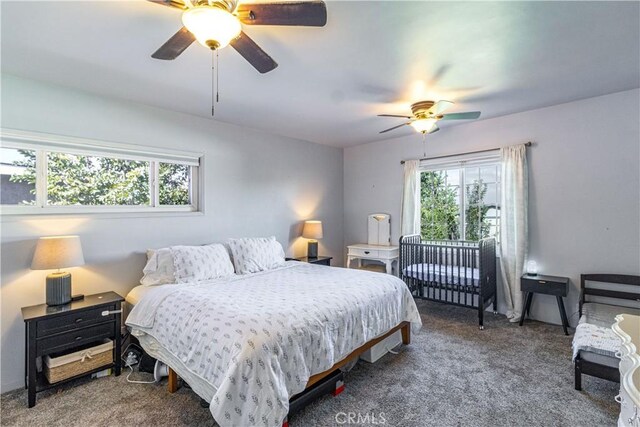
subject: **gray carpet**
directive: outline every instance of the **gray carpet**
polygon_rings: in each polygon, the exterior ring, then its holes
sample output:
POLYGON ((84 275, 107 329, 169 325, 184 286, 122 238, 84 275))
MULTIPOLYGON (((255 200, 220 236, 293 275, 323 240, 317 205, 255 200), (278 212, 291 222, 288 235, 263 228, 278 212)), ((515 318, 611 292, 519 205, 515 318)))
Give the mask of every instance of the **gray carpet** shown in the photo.
MULTIPOLYGON (((561 327, 530 321, 523 327, 508 323, 503 316, 488 315, 485 331, 478 331, 475 311, 422 301, 418 303, 424 325, 421 332, 413 336, 412 346, 403 347, 399 355, 389 354, 373 365, 361 361, 346 377, 346 391, 336 398, 328 396, 315 402, 289 420, 292 426, 323 426, 346 425, 351 414, 351 424, 402 426, 593 426, 616 425, 617 404, 613 400, 618 388, 617 384, 584 376, 582 393, 574 390, 570 346, 572 336, 564 336, 561 327)), ((166 385, 129 385, 123 376, 81 382, 56 391, 39 394, 37 405, 31 409, 26 408, 26 394, 23 389, 1 395, 1 425, 45 426, 169 425, 176 426, 208 426, 215 425, 207 409, 201 407, 197 396, 185 387, 172 396, 166 392, 166 385)), ((145 374, 136 374, 136 378, 145 379, 145 374)))

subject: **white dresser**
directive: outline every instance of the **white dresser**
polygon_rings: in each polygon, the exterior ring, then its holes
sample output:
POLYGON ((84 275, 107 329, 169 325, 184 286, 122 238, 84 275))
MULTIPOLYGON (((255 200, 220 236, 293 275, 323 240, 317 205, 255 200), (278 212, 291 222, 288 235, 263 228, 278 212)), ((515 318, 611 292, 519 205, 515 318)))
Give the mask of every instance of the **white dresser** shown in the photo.
POLYGON ((622 342, 618 355, 620 358, 620 394, 616 396, 616 400, 620 405, 620 413, 618 421, 618 427, 640 427, 640 316, 635 316, 627 314, 616 315, 616 322, 612 327, 613 331, 621 338, 622 342))
POLYGON ((361 267, 361 260, 370 260, 379 261, 385 264, 386 273, 391 274, 393 270, 392 268, 394 263, 397 264, 399 253, 399 247, 397 246, 374 245, 366 244, 356 244, 352 245, 348 245, 347 262, 347 268, 351 268, 352 261, 357 260, 357 268, 361 267))

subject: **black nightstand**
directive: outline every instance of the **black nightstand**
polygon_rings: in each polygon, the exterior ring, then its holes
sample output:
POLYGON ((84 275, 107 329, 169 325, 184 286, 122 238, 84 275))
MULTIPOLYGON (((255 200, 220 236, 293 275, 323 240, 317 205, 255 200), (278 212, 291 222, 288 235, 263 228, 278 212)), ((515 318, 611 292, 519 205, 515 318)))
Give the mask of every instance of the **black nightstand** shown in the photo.
POLYGON ((562 298, 568 296, 569 278, 565 277, 561 277, 540 275, 528 275, 526 274, 521 277, 521 291, 525 293, 524 298, 521 318, 519 325, 522 327, 525 315, 529 313, 534 293, 546 294, 556 296, 558 306, 560 313, 563 328, 565 335, 568 335, 568 320, 562 298))
POLYGON ((121 352, 121 303, 125 299, 115 292, 107 292, 98 294, 88 295, 82 300, 59 306, 48 306, 44 304, 22 308, 22 315, 25 322, 25 343, 26 347, 25 362, 25 385, 28 390, 28 406, 33 407, 36 402, 36 393, 72 380, 109 368, 114 368, 116 377, 120 374, 121 368, 120 356, 121 352), (53 384, 49 384, 43 373, 36 372, 36 359, 50 354, 68 351, 106 338, 114 339, 114 362, 77 376, 53 384))
POLYGON ((315 257, 311 258, 309 257, 289 258, 286 260, 294 260, 302 262, 308 262, 306 263, 321 265, 330 266, 330 262, 332 259, 332 257, 321 256, 319 257, 315 257))

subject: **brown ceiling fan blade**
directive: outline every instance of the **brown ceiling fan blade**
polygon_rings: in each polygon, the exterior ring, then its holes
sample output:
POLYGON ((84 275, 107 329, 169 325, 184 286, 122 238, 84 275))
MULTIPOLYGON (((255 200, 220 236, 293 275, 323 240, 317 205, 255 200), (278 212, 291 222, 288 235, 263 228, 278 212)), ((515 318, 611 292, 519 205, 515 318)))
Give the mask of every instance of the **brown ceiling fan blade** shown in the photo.
POLYGON ((254 67, 261 73, 266 73, 276 68, 279 65, 265 52, 248 36, 242 31, 239 36, 230 42, 230 45, 254 67))
POLYGON ((243 3, 239 4, 236 10, 236 14, 242 23, 252 25, 274 25, 297 26, 312 26, 321 27, 326 25, 327 19, 326 4, 322 1, 309 1, 307 2, 265 3, 247 4, 243 3))
POLYGON ((442 119, 440 120, 448 120, 469 119, 476 119, 480 117, 481 113, 480 111, 477 111, 473 112, 455 113, 447 114, 443 115, 442 119))
POLYGON ((184 27, 183 27, 175 34, 156 51, 151 56, 156 59, 167 60, 173 60, 195 41, 195 37, 184 27))
POLYGON ((380 134, 388 132, 392 130, 394 130, 403 126, 408 125, 411 123, 409 122, 405 123, 404 123, 379 132, 380 134))
POLYGON ((188 8, 187 7, 182 1, 178 0, 149 0, 147 1, 162 5, 179 9, 183 10, 188 8))
POLYGON ((454 104, 453 102, 444 100, 442 100, 437 102, 428 110, 428 114, 433 115, 439 115, 443 113, 443 112, 454 104))
POLYGON ((383 114, 381 114, 377 116, 380 117, 389 117, 400 118, 411 119, 411 116, 401 115, 383 114))

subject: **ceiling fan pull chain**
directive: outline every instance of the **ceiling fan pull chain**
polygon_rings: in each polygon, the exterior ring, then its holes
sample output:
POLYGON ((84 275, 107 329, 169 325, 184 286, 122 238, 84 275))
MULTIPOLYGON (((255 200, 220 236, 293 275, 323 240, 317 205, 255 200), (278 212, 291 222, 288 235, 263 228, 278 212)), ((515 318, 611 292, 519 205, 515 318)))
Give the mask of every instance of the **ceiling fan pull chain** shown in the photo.
POLYGON ((211 64, 212 79, 211 80, 211 113, 213 118, 215 115, 215 102, 216 84, 215 75, 216 71, 215 66, 215 51, 212 51, 211 64))
POLYGON ((215 50, 216 57, 216 103, 219 102, 219 55, 218 57, 219 53, 217 49, 215 50))
POLYGON ((424 132, 422 133, 423 151, 423 158, 426 158, 426 133, 424 132))

